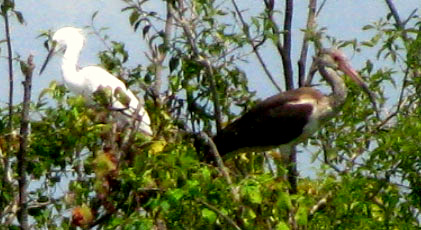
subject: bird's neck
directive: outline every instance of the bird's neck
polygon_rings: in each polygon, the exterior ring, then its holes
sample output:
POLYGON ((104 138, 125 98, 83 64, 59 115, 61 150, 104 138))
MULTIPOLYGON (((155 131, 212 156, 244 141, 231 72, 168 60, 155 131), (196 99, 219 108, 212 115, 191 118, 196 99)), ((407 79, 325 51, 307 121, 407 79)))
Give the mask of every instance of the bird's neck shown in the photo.
POLYGON ((78 61, 80 53, 82 46, 78 45, 68 45, 62 59, 62 74, 66 81, 69 81, 74 78, 78 74, 74 74, 78 71, 78 61))
POLYGON ((333 92, 330 98, 330 103, 333 110, 336 111, 343 105, 345 101, 347 96, 347 92, 345 84, 342 78, 338 76, 338 74, 334 71, 330 69, 326 69, 324 66, 320 66, 319 69, 320 74, 322 75, 331 87, 333 92))

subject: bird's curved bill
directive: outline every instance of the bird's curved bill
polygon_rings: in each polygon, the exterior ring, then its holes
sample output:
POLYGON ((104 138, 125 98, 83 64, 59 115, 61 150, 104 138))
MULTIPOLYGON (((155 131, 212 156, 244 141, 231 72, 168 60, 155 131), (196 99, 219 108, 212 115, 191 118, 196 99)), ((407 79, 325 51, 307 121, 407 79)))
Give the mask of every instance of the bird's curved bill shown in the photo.
POLYGON ((49 61, 53 55, 55 51, 56 45, 56 43, 53 43, 53 44, 41 68, 39 74, 41 75, 45 69, 49 61))
POLYGON ((339 64, 339 68, 348 76, 358 85, 362 88, 364 92, 368 95, 370 100, 373 105, 373 106, 377 113, 377 107, 376 98, 372 91, 369 88, 366 83, 365 83, 357 72, 349 63, 345 62, 346 63, 341 63, 339 64))

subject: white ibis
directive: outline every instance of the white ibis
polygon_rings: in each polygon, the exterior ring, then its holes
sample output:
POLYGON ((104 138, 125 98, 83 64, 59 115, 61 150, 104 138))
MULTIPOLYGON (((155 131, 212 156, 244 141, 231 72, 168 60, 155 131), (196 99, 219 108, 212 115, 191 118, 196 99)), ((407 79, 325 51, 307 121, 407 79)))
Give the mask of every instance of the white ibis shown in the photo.
POLYGON ((295 145, 304 140, 314 133, 324 122, 332 117, 339 111, 340 107, 344 104, 347 94, 346 88, 343 79, 333 70, 340 70, 360 86, 367 92, 375 105, 373 96, 366 85, 359 76, 357 72, 351 67, 347 59, 343 53, 336 49, 322 49, 316 59, 318 69, 321 75, 331 86, 333 93, 328 96, 324 95, 319 91, 309 87, 305 87, 287 91, 270 97, 259 103, 253 108, 238 119, 221 130, 213 139, 217 147, 220 154, 224 155, 231 152, 264 151, 278 146, 287 145, 295 145))
POLYGON ((55 32, 52 38, 53 44, 47 57, 40 71, 40 75, 43 72, 48 62, 53 54, 58 51, 64 51, 61 67, 64 82, 71 92, 82 95, 86 98, 88 102, 93 102, 93 94, 100 89, 110 89, 112 93, 112 98, 111 105, 114 110, 120 111, 123 116, 118 116, 118 119, 126 123, 132 120, 133 118, 140 122, 138 130, 147 135, 152 135, 152 131, 150 125, 150 118, 143 106, 144 104, 143 100, 139 100, 125 85, 121 80, 114 76, 104 69, 98 66, 90 66, 79 68, 78 63, 79 56, 84 44, 85 39, 81 29, 72 27, 63 27, 55 32), (129 99, 128 106, 117 99, 116 95, 123 93, 129 99), (135 111, 138 111, 138 115, 132 116, 135 111))

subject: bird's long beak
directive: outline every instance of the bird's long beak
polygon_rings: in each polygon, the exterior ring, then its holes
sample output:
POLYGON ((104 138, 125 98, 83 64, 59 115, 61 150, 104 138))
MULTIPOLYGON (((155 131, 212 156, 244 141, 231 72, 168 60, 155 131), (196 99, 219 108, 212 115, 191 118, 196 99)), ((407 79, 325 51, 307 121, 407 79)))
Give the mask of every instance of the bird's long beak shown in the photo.
POLYGON ((45 69, 49 61, 54 54, 56 46, 56 43, 53 42, 53 44, 43 64, 39 73, 41 75, 42 73, 45 69))
POLYGON ((357 72, 348 62, 344 61, 339 63, 339 69, 341 70, 348 76, 358 85, 362 88, 364 92, 368 95, 371 102, 375 110, 377 117, 378 115, 378 111, 377 107, 376 98, 372 91, 369 88, 366 83, 365 83, 357 72))
POLYGON ((339 69, 345 73, 348 76, 357 84, 363 88, 368 88, 362 79, 357 72, 348 62, 344 61, 343 62, 339 62, 339 69))

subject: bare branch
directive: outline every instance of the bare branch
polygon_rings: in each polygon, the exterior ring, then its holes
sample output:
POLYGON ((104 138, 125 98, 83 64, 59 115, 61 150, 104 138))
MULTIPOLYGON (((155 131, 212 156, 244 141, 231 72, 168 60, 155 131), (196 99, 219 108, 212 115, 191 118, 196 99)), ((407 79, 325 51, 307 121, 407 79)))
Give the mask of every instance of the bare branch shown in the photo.
POLYGON ((391 0, 385 0, 388 7, 390 11, 390 12, 395 20, 397 24, 398 28, 402 29, 403 28, 403 24, 400 18, 399 14, 396 9, 396 8, 391 0))
POLYGON ((317 11, 316 16, 317 17, 320 13, 325 5, 327 1, 328 0, 323 0, 323 1, 317 11))
POLYGON ((284 23, 284 32, 283 36, 284 40, 282 56, 281 55, 284 69, 284 73, 286 89, 289 90, 294 88, 293 79, 293 73, 291 57, 291 37, 292 35, 291 30, 292 26, 293 8, 293 0, 286 0, 284 23))
POLYGON ((303 87, 305 86, 306 64, 308 49, 308 43, 309 37, 308 32, 314 28, 316 12, 317 0, 310 0, 308 8, 308 15, 306 29, 307 30, 304 36, 303 42, 301 50, 300 58, 298 62, 298 69, 299 75, 298 77, 299 87, 303 87))
MULTIPOLYGON (((8 55, 7 59, 8 57, 9 85, 9 95, 8 116, 9 118, 7 126, 9 133, 7 137, 7 151, 11 152, 11 143, 14 141, 10 138, 12 138, 13 126, 12 122, 13 112, 13 96, 14 88, 13 65, 13 57, 11 39, 9 21, 8 15, 8 11, 7 11, 1 16, 3 16, 5 23, 5 30, 7 47, 8 55)), ((10 166, 9 157, 5 157, 3 160, 4 168, 5 172, 9 172, 10 170, 10 166)), ((5 173, 3 179, 4 183, 9 185, 10 181, 8 181, 7 173, 5 173)))
POLYGON ((33 63, 33 57, 31 54, 28 58, 27 63, 21 63, 23 72, 25 76, 24 87, 24 93, 21 124, 20 133, 20 145, 18 155, 18 163, 19 185, 19 209, 18 215, 21 229, 29 229, 28 216, 28 209, 27 192, 28 184, 26 172, 27 164, 27 155, 29 144, 28 136, 29 134, 29 113, 31 96, 32 78, 33 71, 35 67, 33 63))
MULTIPOLYGON (((401 30, 402 30, 402 37, 404 40, 404 41, 408 39, 407 34, 405 30, 405 23, 403 23, 396 8, 394 4, 391 0, 385 0, 386 3, 396 23, 398 29, 401 30)), ((408 19, 409 21, 409 18, 408 19)))

